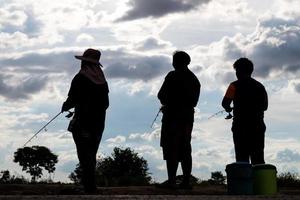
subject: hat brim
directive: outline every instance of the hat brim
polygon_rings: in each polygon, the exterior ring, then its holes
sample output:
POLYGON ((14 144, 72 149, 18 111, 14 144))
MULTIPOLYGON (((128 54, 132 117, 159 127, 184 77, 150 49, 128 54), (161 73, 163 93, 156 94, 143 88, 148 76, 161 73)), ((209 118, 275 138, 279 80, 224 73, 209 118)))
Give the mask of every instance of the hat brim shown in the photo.
POLYGON ((85 56, 81 56, 75 55, 74 57, 77 59, 90 62, 98 65, 102 67, 104 66, 97 60, 92 59, 84 57, 85 56))

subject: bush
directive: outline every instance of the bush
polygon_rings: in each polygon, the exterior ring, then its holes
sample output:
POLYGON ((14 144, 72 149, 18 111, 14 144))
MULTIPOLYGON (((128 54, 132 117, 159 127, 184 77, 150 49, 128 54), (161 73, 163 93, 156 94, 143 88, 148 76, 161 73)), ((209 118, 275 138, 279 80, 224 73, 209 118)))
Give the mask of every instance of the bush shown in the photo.
POLYGON ((25 184, 30 182, 24 177, 22 176, 18 176, 12 175, 12 177, 9 171, 9 170, 4 170, 0 172, 0 184, 25 184))
MULTIPOLYGON (((119 186, 142 185, 149 185, 151 180, 147 162, 143 157, 139 157, 138 154, 129 148, 123 149, 116 147, 113 151, 112 155, 108 157, 103 158, 97 161, 96 166, 96 184, 100 186, 119 186)), ((76 168, 68 177, 75 183, 81 183, 82 171, 78 164, 76 168)))
POLYGON ((277 180, 278 186, 285 187, 289 187, 293 186, 298 187, 300 186, 300 182, 299 175, 298 173, 285 172, 280 174, 279 174, 277 178, 277 180))

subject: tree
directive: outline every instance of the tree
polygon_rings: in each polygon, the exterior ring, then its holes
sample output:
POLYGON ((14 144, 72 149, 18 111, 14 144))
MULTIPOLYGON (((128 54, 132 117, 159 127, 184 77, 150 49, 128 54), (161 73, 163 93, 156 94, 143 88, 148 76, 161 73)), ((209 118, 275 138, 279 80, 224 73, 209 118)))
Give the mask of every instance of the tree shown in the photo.
POLYGON ((75 169, 74 172, 71 173, 68 177, 68 178, 76 184, 81 184, 82 172, 82 167, 81 169, 80 164, 77 164, 75 169))
POLYGON ((58 162, 57 155, 53 154, 47 147, 41 146, 33 146, 31 147, 26 147, 17 149, 17 150, 14 154, 14 162, 19 163, 20 166, 22 166, 22 170, 25 171, 30 174, 32 178, 32 182, 36 182, 36 179, 41 177, 43 173, 42 172, 43 168, 47 171, 48 171, 49 174, 54 172, 55 170, 55 164, 58 162))
MULTIPOLYGON (((147 185, 150 183, 151 179, 148 167, 147 161, 143 157, 139 157, 138 154, 129 148, 123 149, 115 147, 111 156, 107 157, 97 160, 96 169, 96 179, 97 185, 106 186, 117 186, 140 185, 147 185)), ((82 172, 78 164, 75 171, 70 174, 69 178, 76 183, 81 182, 81 174, 82 172)))
POLYGON ((207 180, 212 184, 217 185, 224 185, 225 183, 226 178, 222 173, 221 171, 214 171, 216 172, 211 172, 211 179, 207 180))

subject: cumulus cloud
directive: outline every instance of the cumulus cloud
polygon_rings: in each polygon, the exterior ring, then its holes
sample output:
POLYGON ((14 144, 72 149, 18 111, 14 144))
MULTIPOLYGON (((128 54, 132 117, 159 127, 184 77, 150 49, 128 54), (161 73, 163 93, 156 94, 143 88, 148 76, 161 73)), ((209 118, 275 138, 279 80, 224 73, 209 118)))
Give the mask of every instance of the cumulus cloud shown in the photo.
POLYGON ((157 129, 156 130, 150 133, 142 133, 144 134, 138 133, 133 133, 129 135, 128 139, 133 140, 141 140, 151 142, 149 141, 154 141, 155 139, 159 139, 160 137, 160 131, 161 130, 157 129))
POLYGON ((171 46, 171 44, 167 42, 163 41, 160 40, 154 37, 148 37, 147 39, 143 41, 139 44, 137 45, 136 49, 139 50, 153 50, 166 48, 170 46, 171 46))
POLYGON ((88 34, 84 33, 80 34, 76 39, 76 42, 81 43, 81 42, 85 42, 89 43, 94 41, 94 37, 88 34))
POLYGON ((126 137, 122 136, 115 136, 117 137, 107 139, 106 142, 111 143, 115 143, 120 144, 125 142, 126 141, 126 137))
POLYGON ((299 152, 288 149, 284 149, 286 150, 280 151, 277 153, 277 159, 278 161, 283 163, 296 162, 300 162, 300 156, 299 152))
POLYGON ((0 11, 0 17, 1 15, 0 24, 0 28, 2 28, 6 26, 22 26, 26 20, 27 19, 27 15, 21 10, 13 10, 6 8, 1 8, 0 11))
POLYGON ((201 5, 206 3, 210 1, 211 0, 162 0, 150 0, 152 1, 146 0, 129 0, 128 5, 130 8, 125 15, 120 18, 119 21, 126 21, 133 20, 150 17, 157 18, 173 13, 186 12, 196 9, 201 5))
POLYGON ((299 83, 295 85, 295 89, 299 94, 300 92, 300 83, 299 83))
POLYGON ((270 16, 260 20, 256 30, 253 34, 244 37, 240 35, 232 38, 224 39, 224 51, 225 59, 233 60, 243 56, 246 56, 253 60, 255 67, 255 74, 260 77, 268 77, 274 74, 294 75, 300 71, 300 59, 298 53, 300 50, 300 29, 299 24, 300 20, 300 16, 296 19, 286 19, 270 16))

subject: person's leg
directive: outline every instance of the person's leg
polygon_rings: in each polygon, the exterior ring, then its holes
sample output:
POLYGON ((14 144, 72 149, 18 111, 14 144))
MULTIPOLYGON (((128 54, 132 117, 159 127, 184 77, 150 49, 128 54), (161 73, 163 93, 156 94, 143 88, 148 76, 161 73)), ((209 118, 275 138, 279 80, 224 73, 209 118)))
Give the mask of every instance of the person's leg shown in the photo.
POLYGON ((93 140, 91 137, 91 133, 88 131, 84 130, 80 130, 80 131, 73 133, 73 138, 76 145, 77 153, 80 165, 82 169, 82 183, 84 187, 85 192, 90 193, 94 192, 95 190, 95 175, 94 177, 95 171, 95 159, 93 155, 94 148, 93 147, 93 140))
POLYGON ((175 185, 176 183, 176 174, 178 167, 179 162, 177 158, 177 149, 178 147, 175 142, 176 142, 175 137, 176 139, 176 126, 177 125, 172 122, 168 121, 163 121, 162 125, 161 134, 161 148, 162 146, 164 160, 166 160, 166 164, 168 177, 168 185, 175 185))
POLYGON ((182 138, 183 146, 181 157, 180 160, 181 160, 181 164, 183 175, 183 180, 182 185, 187 185, 191 184, 189 183, 192 170, 192 153, 191 140, 191 136, 193 127, 193 123, 187 123, 183 131, 183 140, 182 138))
POLYGON ((77 130, 77 131, 72 133, 74 141, 76 146, 77 154, 80 166, 82 170, 82 179, 81 181, 84 187, 87 183, 88 178, 87 175, 87 161, 86 157, 87 153, 87 140, 86 142, 85 138, 81 137, 81 133, 77 130))
POLYGON ((253 145, 251 149, 251 162, 253 165, 258 164, 263 164, 265 163, 264 156, 264 145, 265 133, 266 127, 263 121, 261 121, 257 123, 254 130, 253 137, 252 143, 253 145))
POLYGON ((192 168, 192 156, 190 155, 188 156, 181 161, 181 165, 183 173, 183 183, 184 185, 188 185, 189 184, 192 168))
POLYGON ((236 162, 248 162, 249 164, 249 158, 250 154, 248 146, 249 146, 249 142, 247 138, 247 134, 245 131, 245 127, 241 124, 242 123, 238 124, 235 122, 234 122, 232 127, 234 146, 235 152, 236 162))
POLYGON ((249 153, 246 147, 247 147, 247 144, 244 143, 242 138, 241 137, 234 134, 233 139, 234 137, 234 144, 235 154, 236 162, 248 162, 249 164, 249 153))
POLYGON ((168 183, 172 185, 174 184, 175 186, 176 182, 176 175, 178 167, 179 162, 177 160, 173 159, 170 159, 166 160, 166 161, 168 176, 168 183))

